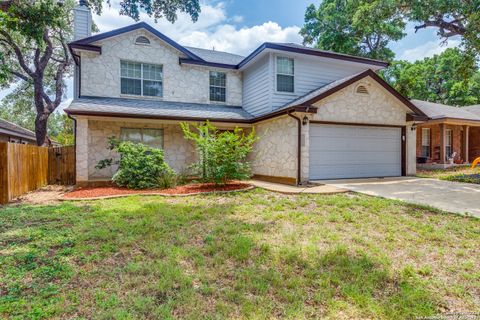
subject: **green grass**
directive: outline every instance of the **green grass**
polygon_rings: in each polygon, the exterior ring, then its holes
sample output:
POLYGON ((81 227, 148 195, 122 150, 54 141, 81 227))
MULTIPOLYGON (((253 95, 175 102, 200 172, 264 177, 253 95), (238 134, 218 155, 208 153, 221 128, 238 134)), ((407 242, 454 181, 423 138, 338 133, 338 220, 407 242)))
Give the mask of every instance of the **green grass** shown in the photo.
POLYGON ((425 178, 433 178, 443 180, 460 182, 476 184, 480 184, 480 168, 475 168, 473 169, 467 166, 460 166, 446 169, 424 170, 417 170, 417 176, 425 178))
POLYGON ((53 206, 11 206, 0 209, 0 318, 25 319, 58 318, 97 319, 226 319, 319 318, 342 319, 360 318, 399 319, 433 315, 444 312, 479 312, 480 280, 480 251, 480 220, 438 212, 425 208, 388 200, 353 194, 331 195, 283 195, 255 190, 243 193, 201 196, 184 198, 134 197, 93 202, 69 203, 53 206))

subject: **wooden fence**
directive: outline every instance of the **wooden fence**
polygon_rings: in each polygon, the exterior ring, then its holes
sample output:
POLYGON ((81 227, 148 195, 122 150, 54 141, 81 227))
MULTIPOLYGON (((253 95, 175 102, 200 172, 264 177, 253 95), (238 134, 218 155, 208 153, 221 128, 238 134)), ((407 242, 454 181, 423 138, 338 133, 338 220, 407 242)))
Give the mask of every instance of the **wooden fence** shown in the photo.
POLYGON ((74 147, 59 147, 49 148, 18 144, 0 142, 0 204, 4 204, 21 195, 27 192, 35 190, 48 184, 64 184, 66 185, 75 183, 75 154, 74 147))

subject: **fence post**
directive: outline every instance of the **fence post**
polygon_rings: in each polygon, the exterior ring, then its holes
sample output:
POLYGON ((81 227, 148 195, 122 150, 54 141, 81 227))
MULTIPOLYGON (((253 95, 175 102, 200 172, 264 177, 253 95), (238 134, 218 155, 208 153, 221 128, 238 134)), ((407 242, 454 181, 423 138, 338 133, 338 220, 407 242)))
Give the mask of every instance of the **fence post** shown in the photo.
POLYGON ((0 142, 0 204, 5 204, 9 202, 9 180, 8 175, 9 177, 8 168, 8 144, 5 142, 0 142))

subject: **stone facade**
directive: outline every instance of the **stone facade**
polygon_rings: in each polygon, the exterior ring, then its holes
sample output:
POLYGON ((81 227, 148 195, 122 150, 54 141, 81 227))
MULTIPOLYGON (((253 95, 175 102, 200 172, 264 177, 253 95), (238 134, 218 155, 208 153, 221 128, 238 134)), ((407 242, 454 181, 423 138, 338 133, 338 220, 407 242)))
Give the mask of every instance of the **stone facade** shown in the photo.
POLYGON ((295 120, 287 116, 277 118, 259 123, 254 125, 255 132, 258 140, 255 144, 254 149, 250 157, 252 168, 252 172, 257 175, 261 175, 285 178, 296 178, 297 174, 297 124, 295 120))
POLYGON ((122 97, 120 90, 120 60, 148 63, 163 65, 163 98, 152 97, 126 96, 130 98, 153 99, 162 99, 168 101, 173 101, 199 103, 210 103, 209 96, 209 71, 221 71, 227 73, 227 80, 226 105, 242 105, 242 79, 241 72, 232 70, 228 71, 208 67, 179 64, 179 57, 184 57, 183 54, 145 30, 141 29, 93 43, 102 47, 102 54, 81 51, 81 95, 86 96, 115 97, 122 97), (151 41, 150 45, 135 45, 135 39, 139 36, 145 36, 151 41))
POLYGON ((89 120, 83 119, 77 122, 77 137, 82 137, 82 140, 78 139, 77 148, 77 180, 81 181, 94 180, 107 180, 111 178, 117 169, 116 165, 99 170, 95 168, 100 160, 111 158, 118 159, 118 154, 108 149, 108 138, 113 136, 119 139, 121 128, 152 128, 164 130, 164 146, 165 158, 167 162, 175 171, 180 173, 196 160, 196 156, 195 149, 192 143, 184 139, 182 131, 179 124, 153 123, 118 121, 109 121, 89 120), (88 145, 84 146, 80 141, 88 141, 88 145), (85 147, 88 148, 88 152, 84 152, 85 147))

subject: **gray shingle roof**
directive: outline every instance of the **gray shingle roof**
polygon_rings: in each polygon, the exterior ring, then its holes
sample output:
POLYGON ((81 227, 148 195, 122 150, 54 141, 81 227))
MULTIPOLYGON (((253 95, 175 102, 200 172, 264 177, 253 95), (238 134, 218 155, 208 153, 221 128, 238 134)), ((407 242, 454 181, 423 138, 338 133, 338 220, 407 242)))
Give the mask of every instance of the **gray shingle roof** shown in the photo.
POLYGON ((473 105, 465 107, 463 108, 466 110, 471 113, 473 113, 479 116, 480 118, 480 104, 478 105, 473 105))
POLYGON ((245 57, 238 55, 230 53, 219 51, 190 47, 185 46, 188 50, 208 62, 211 62, 225 64, 236 65, 240 63, 245 57))
POLYGON ((239 106, 235 106, 189 103, 151 100, 117 98, 89 97, 83 97, 73 101, 65 111, 69 113, 79 114, 84 113, 112 114, 129 116, 158 117, 182 118, 209 119, 239 120, 239 121, 252 119, 254 117, 239 106))
POLYGON ((342 84, 359 75, 365 72, 366 71, 362 71, 362 72, 357 73, 335 81, 320 87, 288 103, 282 107, 281 108, 281 109, 290 107, 295 106, 301 105, 307 101, 318 96, 323 93, 342 84))
POLYGON ((23 137, 28 138, 35 140, 36 136, 34 132, 30 130, 24 128, 8 121, 1 119, 0 120, 0 130, 4 131, 8 131, 12 133, 18 134, 23 137))
POLYGON ((478 114, 471 112, 473 108, 469 109, 469 107, 456 107, 435 103, 425 101, 417 100, 411 100, 411 102, 426 114, 432 120, 436 119, 449 118, 464 120, 480 121, 480 113, 478 114))

